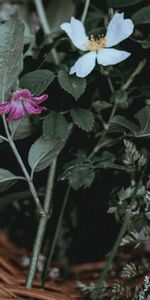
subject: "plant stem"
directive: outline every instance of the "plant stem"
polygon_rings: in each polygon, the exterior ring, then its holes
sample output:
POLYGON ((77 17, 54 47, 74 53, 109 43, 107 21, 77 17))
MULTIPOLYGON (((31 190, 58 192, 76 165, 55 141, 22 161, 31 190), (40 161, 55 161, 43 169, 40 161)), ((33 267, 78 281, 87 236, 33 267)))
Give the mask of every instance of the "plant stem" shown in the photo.
POLYGON ((68 198, 70 191, 71 188, 69 184, 64 198, 64 199, 61 210, 58 221, 55 233, 53 239, 52 244, 50 243, 48 251, 48 256, 45 262, 44 271, 42 275, 42 285, 43 287, 47 276, 48 270, 49 267, 50 269, 51 261, 52 257, 53 257, 54 252, 58 239, 61 228, 63 218, 64 214, 64 213, 68 199, 68 198))
POLYGON ((40 215, 44 214, 44 211, 41 204, 35 188, 33 183, 24 164, 20 155, 18 151, 10 134, 9 131, 5 116, 3 114, 3 122, 5 130, 7 137, 7 141, 8 141, 11 148, 20 166, 25 177, 34 200, 37 207, 38 211, 40 215))
POLYGON ((146 63, 146 59, 142 60, 144 61, 140 61, 140 62, 135 70, 131 75, 124 85, 121 87, 121 90, 124 91, 130 86, 133 81, 136 75, 137 77, 138 73, 139 75, 140 73, 144 67, 146 63))
POLYGON ((126 213, 119 233, 115 243, 113 247, 109 257, 103 270, 99 279, 96 284, 95 288, 93 292, 92 297, 93 300, 97 300, 99 297, 103 284, 103 283, 106 278, 110 268, 113 260, 120 245, 122 239, 128 227, 128 224, 130 220, 131 216, 132 207, 135 201, 135 198, 139 188, 145 172, 146 164, 145 167, 141 175, 135 188, 131 198, 131 202, 128 209, 127 208, 126 213))
MULTIPOLYGON (((98 141, 96 145, 89 156, 89 158, 93 158, 94 155, 98 153, 101 148, 103 147, 102 140, 105 136, 107 132, 108 127, 109 129, 109 124, 112 119, 114 116, 117 108, 117 104, 115 102, 111 112, 109 119, 106 125, 107 125, 107 127, 105 131, 103 133, 101 137, 98 141)), ((146 63, 146 59, 142 60, 144 61, 140 61, 140 62, 134 71, 126 82, 120 89, 120 91, 125 91, 132 83, 135 77, 136 76, 142 71, 146 63)), ((114 92, 114 88, 110 79, 109 77, 108 80, 108 81, 111 91, 114 92)))
MULTIPOLYGON (((50 42, 51 44, 52 40, 49 36, 50 36, 51 32, 51 30, 46 16, 42 0, 34 0, 34 1, 36 8, 40 21, 42 27, 45 34, 45 35, 49 37, 48 39, 49 43, 50 42)), ((56 49, 52 49, 51 51, 52 53, 53 59, 56 65, 59 65, 59 60, 58 55, 56 49)))
POLYGON ((55 176, 57 161, 57 159, 55 159, 51 165, 49 169, 49 173, 47 183, 46 192, 43 206, 44 208, 44 213, 40 218, 38 226, 35 240, 33 248, 32 255, 30 263, 30 266, 26 282, 26 286, 27 288, 31 288, 37 267, 38 260, 41 248, 47 223, 47 221, 50 215, 51 200, 52 200, 53 189, 55 176))
POLYGON ((109 124, 112 119, 114 116, 117 108, 117 104, 115 102, 113 107, 108 121, 107 124, 104 125, 107 126, 106 130, 103 132, 101 136, 96 145, 89 156, 90 159, 94 157, 92 156, 95 156, 103 146, 102 140, 103 140, 107 132, 108 127, 109 129, 109 124))
POLYGON ((85 4, 83 12, 81 18, 81 22, 84 24, 87 14, 90 3, 90 0, 85 0, 85 4))
POLYGON ((99 280, 97 281, 96 286, 93 293, 92 298, 93 300, 97 300, 99 297, 103 284, 103 283, 107 276, 109 270, 111 266, 113 260, 116 254, 117 250, 124 235, 127 229, 128 224, 130 216, 130 214, 128 213, 126 213, 125 217, 123 222, 119 233, 116 241, 113 247, 110 255, 102 272, 99 280))

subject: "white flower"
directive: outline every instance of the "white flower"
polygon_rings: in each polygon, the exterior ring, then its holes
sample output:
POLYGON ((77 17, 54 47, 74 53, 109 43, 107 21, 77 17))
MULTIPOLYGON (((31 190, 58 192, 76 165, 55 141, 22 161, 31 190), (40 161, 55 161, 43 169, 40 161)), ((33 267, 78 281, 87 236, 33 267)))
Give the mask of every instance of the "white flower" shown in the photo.
POLYGON ((62 30, 64 30, 67 34, 71 40, 75 47, 83 51, 89 51, 78 59, 71 69, 69 74, 75 74, 79 77, 84 77, 88 75, 92 71, 96 64, 96 58, 98 63, 104 66, 116 64, 128 58, 132 54, 125 51, 118 50, 110 47, 114 46, 126 39, 132 34, 134 26, 132 20, 128 19, 124 19, 124 13, 116 13, 111 20, 108 25, 106 36, 101 36, 96 39, 92 36, 88 37, 86 34, 84 26, 82 22, 72 17, 70 23, 64 23, 60 26, 62 30))

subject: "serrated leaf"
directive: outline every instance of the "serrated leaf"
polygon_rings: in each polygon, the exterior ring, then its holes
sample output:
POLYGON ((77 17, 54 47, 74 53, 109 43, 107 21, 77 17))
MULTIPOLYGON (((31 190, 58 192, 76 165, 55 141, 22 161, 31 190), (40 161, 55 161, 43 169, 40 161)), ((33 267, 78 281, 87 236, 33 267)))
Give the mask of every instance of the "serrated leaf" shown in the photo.
POLYGON ((138 3, 142 2, 142 0, 107 0, 108 6, 114 8, 124 7, 137 4, 138 3))
POLYGON ((65 170, 65 171, 61 177, 61 180, 69 180, 69 182, 73 189, 78 190, 76 189, 82 188, 80 187, 86 188, 90 187, 93 182, 94 178, 95 178, 95 174, 90 164, 78 163, 75 164, 70 166, 65 170))
POLYGON ((133 21, 135 25, 147 23, 150 23, 150 5, 149 5, 145 7, 136 12, 132 17, 133 21))
POLYGON ((14 174, 9 171, 5 169, 0 168, 0 192, 2 192, 6 190, 16 183, 16 180, 20 177, 15 176, 14 174))
POLYGON ((30 117, 26 115, 22 120, 16 120, 9 123, 9 128, 11 132, 12 136, 14 140, 20 140, 28 137, 34 133, 36 129, 34 125, 32 123, 30 117))
POLYGON ((22 77, 21 76, 20 83, 20 87, 22 88, 26 88, 30 90, 32 94, 32 95, 37 96, 41 95, 47 88, 52 82, 54 80, 55 76, 51 71, 47 70, 35 70, 37 71, 30 72, 26 74, 22 77))
POLYGON ((86 87, 86 82, 85 78, 80 78, 74 75, 69 75, 69 73, 64 70, 60 70, 58 73, 58 81, 62 88, 70 94, 77 100, 84 92, 86 87))
POLYGON ((71 114, 73 121, 77 126, 83 130, 87 131, 88 132, 92 130, 94 126, 94 116, 92 112, 86 109, 78 108, 76 108, 71 110, 71 114))
POLYGON ((17 79, 19 75, 22 70, 23 64, 23 47, 24 31, 24 27, 23 23, 19 20, 17 19, 13 19, 11 20, 0 24, 0 102, 3 98, 3 100, 7 99, 8 96, 10 92, 16 83, 17 79))
POLYGON ((52 111, 44 118, 43 125, 43 133, 44 137, 49 139, 53 141, 54 140, 55 140, 58 138, 64 138, 68 135, 69 125, 64 116, 57 112, 52 111))

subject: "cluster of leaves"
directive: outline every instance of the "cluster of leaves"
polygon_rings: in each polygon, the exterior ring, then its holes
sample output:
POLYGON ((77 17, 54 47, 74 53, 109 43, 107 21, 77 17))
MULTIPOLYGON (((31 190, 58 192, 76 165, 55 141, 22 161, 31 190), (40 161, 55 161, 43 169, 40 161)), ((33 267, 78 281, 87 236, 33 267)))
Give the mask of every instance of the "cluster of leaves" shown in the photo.
MULTIPOLYGON (((75 190, 90 188, 96 178, 100 181, 100 194, 101 192, 101 182, 106 182, 106 200, 109 205, 108 213, 114 213, 118 221, 123 219, 126 212, 130 212, 131 217, 129 227, 129 232, 122 242, 125 244, 139 241, 139 232, 144 228, 149 228, 149 192, 145 183, 148 178, 149 160, 148 156, 150 132, 150 86, 146 75, 147 69, 148 49, 150 45, 150 37, 146 28, 150 21, 150 7, 145 0, 109 0, 104 4, 97 1, 94 5, 90 5, 85 24, 88 34, 94 33, 96 35, 105 31, 105 27, 115 10, 126 11, 127 16, 133 20, 135 27, 134 34, 129 41, 126 47, 131 49, 132 55, 130 59, 116 66, 104 67, 99 66, 86 78, 80 78, 74 75, 69 75, 69 69, 75 60, 77 51, 71 45, 60 29, 60 24, 72 15, 78 15, 83 6, 83 1, 60 0, 58 5, 56 0, 45 2, 45 9, 51 30, 50 37, 42 31, 39 23, 35 25, 32 19, 36 10, 35 6, 30 12, 31 22, 29 22, 29 3, 21 5, 17 13, 19 17, 9 15, 6 21, 3 12, 0 27, 0 99, 8 99, 12 91, 22 87, 30 90, 33 96, 38 96, 47 91, 49 98, 47 102, 47 110, 41 117, 26 117, 20 121, 9 122, 9 133, 14 142, 22 142, 25 138, 28 144, 32 139, 27 156, 27 168, 30 168, 30 177, 33 182, 35 174, 48 168, 55 159, 59 156, 57 172, 57 180, 66 181, 75 190), (54 64, 54 53, 58 56, 59 64, 54 64)), ((26 178, 14 174, 11 170, 0 168, 0 192, 6 192, 15 183, 26 178)), ((6 146, 7 140, 1 134, 1 156, 6 146)), ((12 200, 12 195, 10 195, 10 203, 12 200)), ((2 13, 5 7, 1 7, 2 13)), ((18 199, 23 199, 20 195, 18 199)))

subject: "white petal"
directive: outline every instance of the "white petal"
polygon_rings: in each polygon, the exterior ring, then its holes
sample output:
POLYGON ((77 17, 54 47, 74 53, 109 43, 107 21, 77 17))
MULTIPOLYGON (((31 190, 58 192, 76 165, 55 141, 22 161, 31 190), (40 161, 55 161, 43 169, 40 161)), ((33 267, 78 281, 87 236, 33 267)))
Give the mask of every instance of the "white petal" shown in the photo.
POLYGON ((70 71, 70 75, 71 74, 77 73, 75 74, 79 77, 85 77, 92 71, 95 66, 96 62, 96 52, 94 51, 83 55, 83 56, 79 58, 71 69, 70 71))
POLYGON ((121 51, 116 49, 110 48, 111 49, 107 48, 104 48, 100 50, 99 51, 97 55, 97 59, 98 63, 104 66, 117 64, 118 63, 128 58, 131 54, 131 53, 125 51, 121 51))
POLYGON ((67 34, 71 40, 74 45, 81 50, 86 51, 86 46, 88 42, 88 36, 86 34, 85 29, 81 21, 78 20, 73 17, 71 17, 71 19, 70 23, 64 23, 60 26, 62 30, 64 30, 67 34))
POLYGON ((131 19, 124 19, 124 13, 116 13, 113 17, 111 21, 109 22, 106 35, 106 47, 111 47, 118 44, 119 43, 125 39, 127 39, 133 32, 134 27, 133 23, 131 19))

